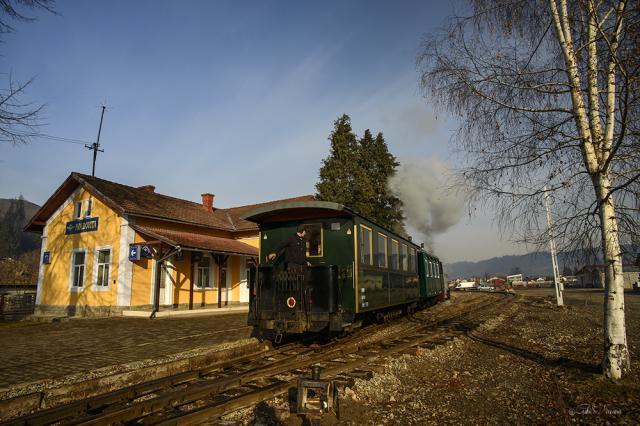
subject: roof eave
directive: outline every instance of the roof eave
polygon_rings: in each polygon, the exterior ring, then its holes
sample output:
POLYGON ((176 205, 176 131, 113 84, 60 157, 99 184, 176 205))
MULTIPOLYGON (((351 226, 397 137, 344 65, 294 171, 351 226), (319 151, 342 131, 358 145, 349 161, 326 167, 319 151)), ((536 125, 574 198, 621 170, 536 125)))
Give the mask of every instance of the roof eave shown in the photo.
POLYGON ((207 229, 223 231, 230 232, 235 232, 235 230, 230 228, 217 227, 194 222, 168 218, 156 215, 145 215, 145 214, 133 211, 125 211, 125 215, 126 214, 131 217, 136 217, 148 219, 152 219, 162 221, 174 223, 189 225, 207 229))
POLYGON ((281 210, 290 209, 316 209, 329 210, 346 213, 350 215, 356 214, 355 212, 341 204, 332 202, 322 201, 298 201, 294 202, 289 202, 273 204, 257 208, 240 215, 241 219, 253 222, 258 222, 260 216, 281 210))

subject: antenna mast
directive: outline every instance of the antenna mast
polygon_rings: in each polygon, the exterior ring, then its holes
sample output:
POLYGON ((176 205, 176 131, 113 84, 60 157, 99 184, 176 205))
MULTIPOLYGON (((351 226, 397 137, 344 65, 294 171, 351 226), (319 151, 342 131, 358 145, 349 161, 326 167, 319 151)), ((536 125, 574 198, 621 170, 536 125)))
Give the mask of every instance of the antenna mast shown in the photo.
POLYGON ((103 122, 103 119, 106 107, 105 105, 102 105, 101 117, 100 120, 98 133, 97 137, 97 141, 90 145, 85 145, 85 147, 93 151, 92 175, 95 176, 95 168, 97 156, 97 152, 104 152, 104 150, 99 148, 100 146, 100 140, 101 130, 103 122))

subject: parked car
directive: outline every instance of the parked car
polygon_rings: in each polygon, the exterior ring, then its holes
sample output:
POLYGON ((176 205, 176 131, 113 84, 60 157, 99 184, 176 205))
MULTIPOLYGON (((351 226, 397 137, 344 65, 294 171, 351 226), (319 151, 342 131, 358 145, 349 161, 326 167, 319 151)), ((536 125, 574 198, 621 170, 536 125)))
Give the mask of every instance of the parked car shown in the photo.
POLYGON ((470 281, 462 281, 456 285, 455 290, 465 290, 463 291, 471 290, 475 290, 477 286, 476 282, 470 281))

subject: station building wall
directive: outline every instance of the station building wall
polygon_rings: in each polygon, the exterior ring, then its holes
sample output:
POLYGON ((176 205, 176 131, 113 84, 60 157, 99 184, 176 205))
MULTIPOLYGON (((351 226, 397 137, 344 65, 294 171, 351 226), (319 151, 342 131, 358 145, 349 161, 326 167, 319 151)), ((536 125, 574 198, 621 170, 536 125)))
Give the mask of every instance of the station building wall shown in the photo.
MULTIPOLYGON (((83 187, 79 187, 48 220, 43 232, 42 254, 50 252, 50 264, 40 264, 36 306, 37 312, 41 314, 82 315, 118 315, 125 309, 150 309, 153 302, 153 289, 155 277, 155 259, 143 259, 133 262, 128 260, 128 244, 147 242, 151 239, 134 231, 130 226, 130 222, 91 194, 83 187), (76 214, 77 203, 82 203, 83 212, 80 218, 84 218, 89 199, 91 203, 90 217, 98 217, 98 230, 67 235, 65 231, 67 223, 78 218, 76 214), (97 251, 108 249, 110 254, 108 286, 96 286, 97 276, 97 251), (82 286, 73 285, 73 257, 75 252, 85 252, 82 286)), ((189 305, 191 280, 195 278, 191 252, 185 250, 182 260, 169 260, 165 274, 165 289, 161 294, 161 306, 185 308, 189 305)), ((256 247, 260 246, 257 231, 234 233, 152 219, 137 218, 134 224, 150 227, 157 226, 174 230, 227 238, 234 238, 256 247)), ((246 286, 246 256, 230 256, 227 262, 227 304, 243 303, 248 301, 248 290, 246 286)), ((194 284, 193 307, 218 305, 218 267, 212 259, 210 273, 213 280, 213 288, 199 289, 194 284)))
POLYGON ((100 311, 108 314, 116 303, 116 296, 121 254, 120 247, 120 231, 122 219, 119 215, 80 186, 60 207, 48 220, 43 232, 42 241, 42 253, 50 252, 50 263, 44 264, 41 260, 36 304, 40 310, 46 309, 63 313, 75 314, 77 309, 100 311), (79 218, 85 218, 90 201, 91 207, 89 217, 98 217, 98 228, 94 231, 71 234, 65 233, 67 223, 77 218, 77 203, 81 203, 82 211, 79 218), (97 253, 98 249, 109 249, 110 255, 108 285, 103 287, 96 286, 97 272, 97 253), (73 285, 72 280, 73 257, 75 253, 84 253, 84 264, 81 285, 73 285))

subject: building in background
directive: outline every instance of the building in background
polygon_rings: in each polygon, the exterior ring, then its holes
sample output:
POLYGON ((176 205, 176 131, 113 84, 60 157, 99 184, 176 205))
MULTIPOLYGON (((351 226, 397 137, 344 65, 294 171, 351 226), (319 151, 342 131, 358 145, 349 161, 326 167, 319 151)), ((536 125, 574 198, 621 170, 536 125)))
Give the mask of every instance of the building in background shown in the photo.
MULTIPOLYGON (((245 211, 268 203, 224 209, 214 207, 214 194, 203 193, 201 204, 156 193, 154 186, 133 187, 73 172, 33 217, 25 230, 43 234, 37 289, 36 312, 40 314, 84 315, 117 315, 126 310, 146 310, 189 309, 247 303, 252 272, 257 260, 259 240, 257 225, 239 218, 245 211)), ((271 202, 312 200, 312 195, 271 202)))
MULTIPOLYGON (((576 277, 578 287, 589 288, 604 288, 605 279, 604 275, 605 269, 605 265, 586 265, 577 272, 576 277)), ((633 265, 623 265, 623 269, 624 289, 630 289, 634 288, 634 283, 638 283, 640 279, 640 267, 633 265)))

